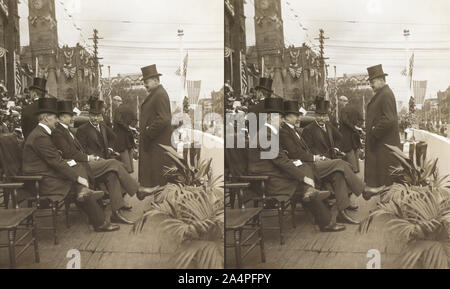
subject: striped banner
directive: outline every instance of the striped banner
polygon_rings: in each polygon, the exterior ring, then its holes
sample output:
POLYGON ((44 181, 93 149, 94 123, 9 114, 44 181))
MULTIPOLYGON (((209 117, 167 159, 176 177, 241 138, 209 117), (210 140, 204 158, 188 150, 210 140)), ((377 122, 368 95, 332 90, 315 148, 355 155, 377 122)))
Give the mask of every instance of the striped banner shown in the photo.
POLYGON ((20 69, 20 60, 18 55, 17 55, 14 50, 14 71, 15 75, 14 79, 15 87, 15 93, 21 93, 22 91, 22 75, 20 69))
POLYGON ((420 104, 421 106, 424 102, 425 97, 427 88, 427 81, 418 81, 414 80, 413 83, 413 93, 414 91, 415 104, 420 104))
POLYGON ((245 55, 241 50, 240 55, 240 67, 241 85, 241 94, 243 95, 247 94, 248 88, 248 84, 247 71, 246 66, 247 68, 245 55))
POLYGON ((201 80, 194 81, 190 80, 187 80, 187 89, 189 101, 190 104, 197 104, 198 102, 201 86, 201 80))

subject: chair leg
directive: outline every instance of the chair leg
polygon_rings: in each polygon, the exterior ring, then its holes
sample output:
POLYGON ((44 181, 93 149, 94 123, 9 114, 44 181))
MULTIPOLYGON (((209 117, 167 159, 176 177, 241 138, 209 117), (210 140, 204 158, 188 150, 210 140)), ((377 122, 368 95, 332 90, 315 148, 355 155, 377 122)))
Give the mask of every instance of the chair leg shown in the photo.
POLYGON ((70 228, 69 215, 70 210, 70 206, 71 204, 69 200, 65 200, 64 204, 65 206, 65 211, 66 227, 69 228, 70 228))
POLYGON ((266 261, 266 259, 264 247, 264 239, 263 228, 262 219, 260 215, 260 213, 257 217, 257 224, 259 228, 258 227, 259 233, 260 243, 260 247, 261 259, 262 263, 265 263, 266 261))
POLYGON ((36 220, 34 214, 30 217, 32 228, 32 237, 34 241, 34 247, 35 261, 36 263, 40 263, 40 259, 38 243, 37 229, 37 225, 36 220))
POLYGON ((15 250, 16 232, 16 228, 15 228, 8 231, 9 249, 10 267, 10 268, 14 269, 16 267, 15 250))
POLYGON ((54 237, 54 245, 57 245, 58 243, 57 226, 57 207, 55 203, 53 203, 51 208, 52 212, 53 231, 54 237))
POLYGON ((280 232, 280 244, 283 245, 284 243, 284 209, 283 204, 279 204, 278 211, 279 222, 280 232))
POLYGON ((292 220, 293 228, 296 228, 296 224, 295 211, 297 203, 295 201, 291 200, 291 208, 292 220))
POLYGON ((241 252, 241 232, 240 230, 236 230, 234 231, 235 251, 236 265, 238 269, 240 269, 242 265, 241 252))

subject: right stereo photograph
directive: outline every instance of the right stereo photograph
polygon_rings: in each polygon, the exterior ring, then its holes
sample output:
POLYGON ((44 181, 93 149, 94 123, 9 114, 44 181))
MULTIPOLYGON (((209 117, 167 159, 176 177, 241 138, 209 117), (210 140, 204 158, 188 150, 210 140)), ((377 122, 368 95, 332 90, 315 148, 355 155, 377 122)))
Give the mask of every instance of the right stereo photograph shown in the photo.
POLYGON ((450 265, 450 142, 448 131, 450 116, 450 1, 326 0, 308 1, 298 0, 224 0, 224 30, 225 222, 225 269, 448 269, 450 265))

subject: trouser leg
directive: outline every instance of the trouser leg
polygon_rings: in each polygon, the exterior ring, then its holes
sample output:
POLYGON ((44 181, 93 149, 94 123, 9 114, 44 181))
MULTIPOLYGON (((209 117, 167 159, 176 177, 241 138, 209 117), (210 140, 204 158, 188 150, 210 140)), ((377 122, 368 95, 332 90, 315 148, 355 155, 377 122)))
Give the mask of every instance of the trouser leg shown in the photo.
POLYGON ((340 172, 333 172, 327 179, 331 184, 333 188, 336 200, 336 205, 339 211, 341 211, 349 207, 350 206, 350 202, 349 195, 350 191, 343 174, 340 172))
POLYGON ((329 209, 325 204, 323 201, 317 200, 316 199, 309 202, 302 202, 302 205, 312 213, 314 217, 316 222, 319 226, 321 228, 322 228, 330 224, 331 220, 331 213, 329 209))
POLYGON ((114 172, 108 172, 103 176, 104 182, 106 186, 109 193, 110 199, 110 203, 112 211, 116 211, 120 209, 125 206, 125 203, 122 195, 123 189, 118 177, 116 173, 114 172))
POLYGON ((137 192, 139 187, 139 183, 130 175, 124 166, 119 163, 117 167, 117 175, 120 182, 120 183, 125 191, 131 196, 135 195, 137 192))
MULTIPOLYGON (((90 222, 95 228, 100 226, 104 224, 105 220, 105 217, 103 209, 100 206, 96 199, 95 200, 92 195, 87 197, 86 196, 82 202, 75 201, 76 205, 83 211, 86 213, 90 221, 90 222)), ((75 191, 78 192, 82 188, 80 184, 75 186, 75 191)))
POLYGON ((346 165, 347 166, 343 166, 343 174, 346 182, 351 192, 358 196, 364 191, 365 185, 363 181, 353 172, 350 166, 346 165))
POLYGON ((133 168, 133 164, 132 159, 133 161, 132 155, 132 151, 130 150, 126 150, 122 152, 121 151, 120 156, 121 162, 124 164, 126 169, 128 173, 132 173, 134 171, 133 168))

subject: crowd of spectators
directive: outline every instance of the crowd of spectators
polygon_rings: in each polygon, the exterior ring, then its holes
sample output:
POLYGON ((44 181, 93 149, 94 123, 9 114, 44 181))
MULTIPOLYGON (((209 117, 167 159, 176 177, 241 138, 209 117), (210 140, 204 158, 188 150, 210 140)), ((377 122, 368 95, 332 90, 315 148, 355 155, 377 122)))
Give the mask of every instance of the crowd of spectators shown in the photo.
POLYGON ((17 95, 13 97, 9 97, 6 90, 3 86, 0 86, 0 134, 15 133, 20 138, 22 137, 21 126, 21 116, 22 108, 31 103, 31 99, 27 89, 26 89, 22 95, 17 95))

